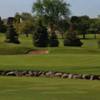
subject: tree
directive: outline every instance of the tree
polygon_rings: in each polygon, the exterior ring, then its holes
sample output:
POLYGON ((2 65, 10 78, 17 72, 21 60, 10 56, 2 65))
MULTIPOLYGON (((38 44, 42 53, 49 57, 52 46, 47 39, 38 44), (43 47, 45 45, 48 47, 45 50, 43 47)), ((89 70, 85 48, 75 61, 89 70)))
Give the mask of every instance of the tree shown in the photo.
POLYGON ((94 34, 94 38, 96 39, 96 34, 100 33, 100 19, 98 18, 94 18, 92 19, 91 19, 89 31, 90 33, 94 34))
POLYGON ((58 25, 58 29, 60 34, 62 37, 63 40, 64 38, 64 33, 68 30, 70 25, 68 21, 64 19, 62 20, 60 20, 58 25))
POLYGON ((39 21, 37 25, 33 34, 33 42, 34 46, 39 47, 47 47, 48 45, 48 40, 49 42, 48 38, 48 34, 47 29, 43 26, 41 21, 39 21))
POLYGON ((74 24, 75 29, 80 33, 83 35, 83 39, 87 38, 86 37, 86 35, 90 26, 90 18, 87 16, 82 16, 78 17, 76 16, 72 16, 71 19, 71 23, 74 24))
POLYGON ((0 16, 0 31, 1 33, 5 33, 6 32, 6 28, 7 28, 5 24, 4 26, 4 23, 1 18, 0 16))
POLYGON ((20 13, 17 12, 14 17, 15 18, 15 22, 18 23, 20 23, 21 19, 21 17, 20 13))
POLYGON ((13 26, 13 24, 14 18, 10 17, 8 19, 8 23, 7 21, 8 24, 6 36, 6 38, 5 42, 9 43, 13 43, 18 44, 20 43, 18 39, 18 35, 15 30, 13 26))
POLYGON ((81 16, 80 18, 79 16, 80 22, 78 27, 78 31, 79 30, 82 35, 83 33, 83 39, 86 39, 86 34, 87 34, 90 27, 90 18, 87 16, 81 16))
POLYGON ((15 27, 17 32, 20 33, 25 34, 27 38, 29 35, 29 34, 33 33, 34 27, 34 19, 32 15, 29 13, 25 12, 21 14, 17 13, 15 16, 15 20, 16 20, 14 24, 15 27))
POLYGON ((58 24, 59 20, 63 19, 67 19, 70 13, 69 6, 69 4, 65 2, 63 1, 65 0, 38 0, 34 3, 33 4, 32 10, 35 15, 36 13, 36 16, 40 16, 38 17, 42 18, 43 22, 47 25, 51 22, 53 22, 56 26, 58 24))
POLYGON ((23 22, 24 21, 31 19, 29 20, 33 20, 33 16, 31 14, 27 12, 24 12, 20 15, 23 22))
POLYGON ((64 46, 72 46, 79 47, 83 45, 81 44, 83 44, 77 36, 77 35, 74 29, 74 25, 72 24, 71 23, 70 28, 68 32, 68 34, 67 32, 64 40, 64 46))
POLYGON ((49 40, 49 46, 52 47, 58 47, 59 46, 59 42, 57 36, 55 32, 52 32, 50 37, 49 40))
POLYGON ((17 12, 14 17, 15 21, 13 22, 14 28, 15 28, 17 33, 21 33, 20 28, 21 30, 21 17, 20 13, 17 12))
POLYGON ((26 20, 28 21, 24 21, 22 24, 22 33, 27 35, 25 36, 28 37, 28 35, 33 33, 34 27, 34 25, 32 21, 30 20, 26 20))
POLYGON ((17 23, 16 22, 15 27, 18 33, 23 34, 25 34, 27 38, 29 35, 30 34, 32 34, 34 29, 34 24, 31 20, 27 20, 25 21, 24 21, 20 23, 17 23))

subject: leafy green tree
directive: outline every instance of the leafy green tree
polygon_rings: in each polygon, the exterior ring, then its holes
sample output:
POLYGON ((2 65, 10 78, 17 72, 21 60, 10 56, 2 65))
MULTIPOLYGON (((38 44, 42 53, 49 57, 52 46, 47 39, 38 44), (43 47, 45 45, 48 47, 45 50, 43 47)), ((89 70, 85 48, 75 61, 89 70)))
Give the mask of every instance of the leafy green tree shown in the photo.
POLYGON ((41 21, 40 20, 36 26, 35 30, 33 34, 33 42, 34 46, 39 47, 47 47, 48 45, 49 40, 48 37, 48 33, 46 27, 43 26, 41 21))
POLYGON ((21 23, 21 17, 20 13, 17 12, 14 17, 15 21, 13 23, 14 27, 16 30, 16 32, 20 34, 21 32, 21 26, 22 28, 21 23))
POLYGON ((78 28, 81 34, 83 34, 83 39, 86 39, 86 34, 87 34, 90 27, 90 18, 87 16, 82 16, 78 18, 80 19, 80 22, 78 28))
POLYGON ((29 34, 33 33, 34 27, 34 19, 32 15, 29 13, 25 12, 21 14, 17 13, 15 16, 15 20, 16 20, 14 24, 15 27, 17 32, 23 34, 25 34, 27 38, 29 35, 29 34))
POLYGON ((83 35, 83 39, 87 38, 86 37, 86 33, 87 35, 88 30, 90 27, 90 18, 87 16, 82 16, 78 17, 76 16, 72 16, 71 19, 71 23, 73 23, 75 28, 79 33, 83 35))
POLYGON ((58 26, 58 30, 62 38, 63 40, 64 38, 64 33, 68 30, 70 25, 68 21, 69 20, 64 19, 62 20, 60 20, 58 26))
POLYGON ((94 35, 95 40, 97 36, 95 35, 100 33, 100 19, 98 18, 94 18, 92 19, 91 19, 89 31, 90 33, 94 34, 94 35))
POLYGON ((34 29, 34 24, 31 20, 27 20, 25 21, 24 21, 18 24, 17 22, 16 27, 18 26, 19 33, 25 34, 27 38, 29 35, 30 34, 32 34, 34 29))
POLYGON ((79 23, 81 23, 81 21, 78 16, 72 16, 70 20, 70 23, 74 25, 74 29, 78 31, 79 31, 79 23))
POLYGON ((33 18, 32 14, 27 12, 24 12, 20 14, 22 21, 31 20, 33 20, 33 18))
POLYGON ((34 14, 36 14, 37 17, 38 15, 41 19, 42 17, 42 19, 47 26, 50 22, 52 22, 56 25, 58 25, 59 20, 63 19, 67 19, 70 13, 69 6, 69 4, 65 2, 63 1, 65 0, 38 0, 34 3, 33 4, 32 10, 34 14))
POLYGON ((20 23, 21 19, 21 17, 20 13, 17 12, 14 17, 15 18, 15 22, 18 23, 20 23))

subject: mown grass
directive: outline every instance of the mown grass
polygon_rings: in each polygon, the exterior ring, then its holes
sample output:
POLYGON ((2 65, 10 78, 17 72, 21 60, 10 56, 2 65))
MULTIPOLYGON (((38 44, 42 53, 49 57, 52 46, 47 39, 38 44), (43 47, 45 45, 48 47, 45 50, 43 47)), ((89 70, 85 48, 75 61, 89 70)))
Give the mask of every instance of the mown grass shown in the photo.
POLYGON ((52 55, 27 55, 19 56, 21 55, 9 56, 10 55, 6 56, 0 56, 0 69, 3 70, 11 70, 9 69, 14 70, 41 70, 46 71, 50 70, 55 71, 59 71, 75 73, 81 73, 96 74, 100 74, 100 56, 98 55, 82 54, 84 55, 80 54, 75 54, 77 55, 69 54, 54 54, 56 55, 50 54, 52 55))
POLYGON ((95 81, 77 80, 59 79, 53 78, 55 79, 45 78, 28 78, 22 77, 24 78, 5 77, 0 77, 0 99, 3 100, 100 100, 100 83, 99 81, 95 81))
POLYGON ((20 39, 21 44, 17 45, 19 44, 6 43, 4 42, 5 40, 5 35, 4 34, 0 34, 0 55, 10 55, 23 54, 27 53, 27 51, 28 51, 32 49, 33 49, 32 41, 31 37, 32 39, 31 35, 29 38, 27 38, 24 36, 20 36, 19 41, 20 39))
MULTIPOLYGON (((28 50, 33 49, 45 49, 43 48, 35 48, 32 44, 32 42, 31 37, 27 38, 24 36, 20 36, 21 45, 10 44, 4 43, 4 36, 0 34, 0 70, 37 70, 50 71, 48 70, 55 71, 61 71, 71 73, 81 73, 90 74, 99 74, 100 76, 100 50, 98 47, 97 42, 100 37, 98 34, 98 39, 96 39, 96 40, 92 38, 93 34, 88 36, 89 39, 83 40, 84 44, 81 48, 71 47, 64 47, 63 44, 63 40, 60 39, 60 47, 58 48, 44 48, 49 51, 49 54, 45 55, 37 55, 25 54, 28 50)), ((33 78, 19 77, 0 77, 0 100, 100 100, 100 94, 99 96, 100 88, 100 82, 98 81, 75 80, 74 80, 50 78, 33 78)))
POLYGON ((98 39, 94 39, 90 37, 92 37, 92 35, 89 35, 90 39, 82 40, 80 40, 84 42, 84 45, 81 47, 65 47, 61 44, 63 44, 63 40, 60 40, 60 47, 56 48, 37 48, 33 47, 32 42, 31 36, 28 38, 22 35, 20 38, 21 43, 20 45, 10 44, 4 43, 4 35, 0 35, 1 40, 0 41, 1 42, 0 47, 0 54, 3 54, 1 55, 0 56, 0 70, 38 70, 49 71, 47 70, 56 71, 60 71, 74 73, 79 73, 96 74, 100 74, 100 50, 98 47, 97 42, 100 37, 98 34, 98 39), (45 49, 49 51, 49 54, 45 55, 40 55, 24 54, 27 50, 31 50, 29 49, 45 49), (4 53, 4 54, 2 53, 3 51, 4 53), (18 54, 22 53, 21 54, 21 55, 18 54), (14 55, 9 55, 12 54, 14 55), (23 54, 25 55, 22 55, 23 54))

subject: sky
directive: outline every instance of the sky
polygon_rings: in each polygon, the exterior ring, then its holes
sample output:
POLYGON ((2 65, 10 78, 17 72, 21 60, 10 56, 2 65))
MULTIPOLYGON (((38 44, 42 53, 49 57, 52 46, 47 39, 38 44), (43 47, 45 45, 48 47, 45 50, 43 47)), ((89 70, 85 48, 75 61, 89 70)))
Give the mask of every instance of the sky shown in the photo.
MULTIPOLYGON (((97 17, 95 16, 100 15, 100 0, 64 0, 67 1, 71 6, 70 5, 71 14, 74 15, 80 16, 84 15, 87 15, 91 17, 97 17)), ((19 13, 24 12, 30 12, 31 14, 32 10, 32 5, 35 0, 0 0, 1 1, 0 4, 0 16, 4 18, 11 16, 14 16, 16 12, 21 12, 19 13)))
POLYGON ((100 0, 68 0, 66 1, 70 1, 69 2, 71 6, 70 8, 72 12, 72 15, 79 15, 77 16, 85 15, 89 15, 91 17, 95 17, 99 15, 100 15, 100 0))

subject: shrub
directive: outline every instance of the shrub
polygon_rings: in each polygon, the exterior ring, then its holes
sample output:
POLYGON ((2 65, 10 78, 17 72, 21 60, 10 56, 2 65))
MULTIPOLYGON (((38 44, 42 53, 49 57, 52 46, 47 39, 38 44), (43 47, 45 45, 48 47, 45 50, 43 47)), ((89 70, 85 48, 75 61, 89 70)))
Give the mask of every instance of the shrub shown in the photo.
POLYGON ((39 47, 47 47, 48 45, 48 34, 47 29, 43 26, 41 22, 39 22, 34 32, 33 37, 33 42, 34 46, 39 47))
POLYGON ((83 45, 81 44, 83 44, 77 36, 75 32, 68 32, 66 35, 65 39, 64 40, 64 46, 72 46, 79 47, 83 45))
POLYGON ((58 47, 59 46, 59 42, 57 36, 55 32, 51 33, 51 35, 49 41, 49 46, 52 47, 58 47))
POLYGON ((6 35, 6 39, 5 42, 10 43, 14 43, 19 44, 20 43, 18 39, 18 35, 15 30, 13 26, 14 25, 9 25, 7 29, 6 35))

